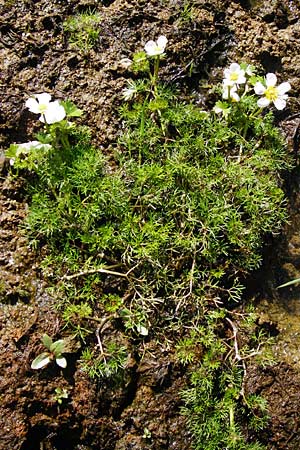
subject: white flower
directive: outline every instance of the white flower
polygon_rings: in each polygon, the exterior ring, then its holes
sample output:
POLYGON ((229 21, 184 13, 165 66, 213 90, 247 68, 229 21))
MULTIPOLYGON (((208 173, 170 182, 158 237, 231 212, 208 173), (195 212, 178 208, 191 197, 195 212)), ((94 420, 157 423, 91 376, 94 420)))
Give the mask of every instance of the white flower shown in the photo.
POLYGON ((63 120, 66 115, 65 109, 57 100, 52 102, 51 101, 51 95, 47 93, 43 93, 41 94, 37 94, 27 100, 25 104, 28 109, 32 112, 36 114, 40 114, 39 120, 44 123, 52 124, 63 120))
POLYGON ((168 41, 166 37, 162 35, 161 37, 160 35, 156 42, 152 40, 151 40, 146 43, 144 48, 148 56, 156 56, 161 55, 164 53, 166 45, 168 41))
POLYGON ((273 73, 267 73, 265 80, 266 87, 261 82, 257 82, 254 87, 254 90, 257 95, 263 95, 263 97, 258 100, 257 105, 262 108, 268 106, 272 102, 279 111, 285 108, 288 95, 286 94, 291 88, 290 83, 286 82, 280 84, 280 85, 276 86, 277 80, 277 76, 273 73))
POLYGON ((38 141, 30 141, 30 142, 18 144, 16 145, 18 146, 16 154, 18 155, 21 153, 28 153, 32 148, 36 149, 40 149, 42 148, 47 149, 51 148, 51 145, 49 144, 45 144, 38 141))
POLYGON ((229 98, 234 102, 239 102, 240 100, 240 98, 237 92, 237 85, 232 85, 232 86, 225 83, 223 83, 223 93, 222 95, 223 99, 229 99, 229 98))
POLYGON ((241 69, 240 65, 236 63, 232 63, 229 68, 224 70, 224 78, 223 83, 232 86, 236 84, 238 84, 237 85, 246 83, 245 72, 243 69, 241 69))
MULTIPOLYGON (((28 154, 32 149, 42 149, 47 150, 53 147, 49 144, 45 144, 38 141, 30 141, 30 142, 18 144, 14 144, 12 145, 16 148, 15 152, 15 156, 18 157, 23 154, 24 155, 28 154)), ((9 161, 10 165, 13 166, 15 161, 15 158, 11 158, 9 161)))

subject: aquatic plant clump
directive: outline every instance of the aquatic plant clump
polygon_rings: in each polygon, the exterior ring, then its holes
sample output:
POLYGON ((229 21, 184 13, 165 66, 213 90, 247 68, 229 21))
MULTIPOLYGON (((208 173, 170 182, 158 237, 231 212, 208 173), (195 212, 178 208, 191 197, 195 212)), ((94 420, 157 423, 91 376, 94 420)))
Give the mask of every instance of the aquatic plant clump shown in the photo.
POLYGON ((85 53, 96 47, 100 34, 101 15, 95 10, 89 9, 87 11, 74 15, 70 16, 63 24, 64 31, 68 34, 70 46, 81 51, 85 53))
MULTIPOLYGON (((215 450, 235 440, 240 446, 231 448, 256 448, 243 446, 244 439, 233 417, 237 402, 244 407, 243 413, 246 417, 251 409, 245 396, 240 394, 245 365, 241 362, 251 353, 248 349, 231 357, 234 344, 224 345, 226 325, 230 324, 235 337, 236 331, 228 305, 241 300, 244 276, 261 264, 261 252, 266 236, 279 232, 287 217, 281 174, 293 166, 280 132, 274 127, 272 113, 262 114, 262 104, 256 95, 262 95, 277 107, 287 100, 287 83, 280 85, 271 100, 270 88, 276 89, 273 76, 267 75, 264 89, 264 78, 257 76, 252 65, 232 63, 224 72, 223 85, 216 88, 222 98, 212 109, 200 110, 196 104, 182 102, 173 88, 159 81, 159 66, 167 51, 167 38, 160 36, 157 41, 148 41, 144 50, 125 63, 142 79, 130 80, 123 92, 124 103, 120 110, 123 132, 116 146, 114 165, 101 152, 90 144, 90 134, 86 127, 78 127, 64 118, 59 121, 47 120, 45 109, 35 104, 29 104, 33 113, 45 114, 44 128, 37 138, 42 146, 31 146, 22 152, 16 143, 6 154, 15 161, 12 168, 25 176, 34 172, 36 177, 27 176, 32 199, 25 229, 36 248, 46 246, 48 255, 45 264, 51 265, 53 277, 57 280, 57 295, 64 319, 71 332, 85 344, 80 364, 93 377, 109 378, 118 376, 126 371, 126 359, 130 354, 120 335, 133 340, 137 352, 143 352, 142 340, 151 338, 178 349, 178 359, 182 364, 195 363, 191 349, 201 347, 201 356, 192 379, 193 387, 186 396, 186 408, 192 418, 189 422, 199 449, 206 448, 210 438, 202 429, 214 407, 216 412, 212 421, 221 430, 210 448, 215 450), (107 322, 114 329, 117 342, 102 344, 101 334, 107 322), (221 381, 220 400, 213 394, 217 381, 221 381), (95 322, 97 326, 97 344, 100 352, 95 353, 95 322), (206 397, 197 398, 204 388, 206 397), (212 383, 204 386, 204 379, 212 383), (203 408, 199 416, 196 409, 203 408)), ((60 102, 67 119, 80 116, 82 112, 69 102, 60 102)))

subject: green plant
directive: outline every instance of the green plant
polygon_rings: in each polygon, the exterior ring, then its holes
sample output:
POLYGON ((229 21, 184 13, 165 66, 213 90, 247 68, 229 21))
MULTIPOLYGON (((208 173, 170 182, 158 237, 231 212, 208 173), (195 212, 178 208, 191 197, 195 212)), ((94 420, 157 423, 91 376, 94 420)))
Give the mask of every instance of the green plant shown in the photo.
POLYGON ((86 372, 92 379, 97 378, 112 378, 116 379, 118 375, 121 376, 124 371, 126 362, 128 355, 127 350, 124 346, 120 346, 115 342, 111 341, 106 344, 106 348, 105 352, 101 352, 97 356, 96 352, 88 348, 83 351, 81 357, 81 364, 82 370, 86 372))
POLYGON ((180 8, 179 12, 179 16, 177 20, 178 27, 179 26, 181 26, 188 22, 189 22, 193 19, 194 15, 195 8, 193 4, 193 1, 189 0, 185 0, 183 4, 180 8))
POLYGON ((62 317, 65 322, 66 326, 72 331, 74 336, 79 336, 84 342, 87 335, 91 333, 90 329, 87 326, 87 320, 92 316, 93 312, 92 307, 86 303, 75 304, 65 301, 62 308, 62 317))
MULTIPOLYGON (((245 441, 242 428, 246 420, 249 427, 258 430, 266 427, 268 420, 268 412, 265 400, 261 397, 245 393, 243 380, 245 369, 245 362, 251 350, 247 346, 239 350, 236 326, 230 321, 233 328, 233 346, 229 345, 222 335, 224 331, 224 323, 220 314, 210 313, 207 317, 205 326, 198 329, 198 345, 201 345, 203 354, 200 365, 191 375, 191 387, 183 392, 185 406, 182 411, 194 436, 194 448, 198 450, 219 450, 226 448, 233 450, 261 450, 265 448, 258 443, 249 443, 245 441)), ((243 321, 240 326, 244 326, 243 321)), ((250 324, 245 324, 247 328, 250 324)))
POLYGON ((53 398, 60 406, 63 402, 63 400, 68 399, 69 395, 69 392, 64 388, 57 387, 55 390, 55 394, 54 394, 53 398))
POLYGON ((291 280, 285 283, 278 286, 277 285, 277 289, 290 286, 296 284, 300 283, 300 278, 296 278, 296 279, 291 280))
POLYGON ((148 428, 144 428, 143 433, 143 439, 147 440, 151 440, 152 436, 151 432, 148 428))
POLYGON ((195 360, 201 356, 202 352, 202 348, 199 342, 198 335, 197 331, 193 329, 188 337, 179 340, 175 347, 176 357, 180 363, 186 365, 195 362, 195 360))
POLYGON ((90 50, 95 47, 98 41, 100 32, 99 26, 101 22, 101 15, 94 10, 90 10, 70 17, 65 21, 63 25, 64 29, 69 35, 69 40, 70 44, 81 51, 86 52, 90 50))
MULTIPOLYGON (((16 154, 12 171, 19 168, 35 175, 27 180, 31 197, 30 210, 24 227, 31 241, 46 247, 48 255, 44 265, 56 286, 56 293, 65 323, 84 343, 80 366, 92 377, 118 379, 124 375, 129 353, 126 342, 132 344, 139 355, 144 355, 143 339, 154 339, 157 344, 175 351, 176 362, 192 367, 191 386, 184 395, 186 405, 184 412, 195 439, 195 448, 208 450, 235 449, 260 449, 259 444, 249 444, 245 439, 242 425, 251 417, 255 428, 265 425, 265 407, 261 398, 247 398, 243 384, 246 358, 263 356, 260 347, 265 338, 261 333, 251 336, 246 345, 239 349, 237 335, 240 329, 232 318, 232 305, 240 301, 243 294, 243 280, 251 270, 258 268, 261 262, 264 242, 269 235, 278 233, 287 218, 281 174, 293 166, 280 131, 273 125, 273 114, 261 111, 268 101, 281 109, 287 99, 288 84, 276 86, 274 75, 261 78, 254 75, 252 66, 234 63, 224 71, 223 86, 212 90, 207 104, 213 104, 218 91, 223 98, 213 109, 200 110, 196 104, 184 102, 176 90, 160 81, 159 67, 166 52, 167 39, 161 35, 158 40, 146 43, 145 50, 133 56, 132 71, 146 78, 129 82, 122 94, 126 100, 120 109, 123 132, 117 144, 114 163, 90 144, 90 134, 86 128, 73 126, 67 129, 68 142, 62 138, 60 121, 46 125, 44 136, 38 142, 38 148, 26 148, 26 154, 16 154), (51 149, 40 148, 41 143, 51 145, 51 149), (107 328, 114 340, 107 338, 107 328)), ((253 316, 245 313, 244 328, 253 326, 253 316)), ((42 364, 47 360, 48 355, 41 358, 42 364)))
POLYGON ((64 352, 65 345, 64 340, 58 340, 53 342, 52 338, 45 333, 42 338, 42 341, 44 345, 49 351, 43 352, 36 357, 33 361, 31 365, 31 369, 39 369, 45 367, 50 361, 55 360, 56 364, 64 369, 67 365, 66 357, 61 356, 64 352))

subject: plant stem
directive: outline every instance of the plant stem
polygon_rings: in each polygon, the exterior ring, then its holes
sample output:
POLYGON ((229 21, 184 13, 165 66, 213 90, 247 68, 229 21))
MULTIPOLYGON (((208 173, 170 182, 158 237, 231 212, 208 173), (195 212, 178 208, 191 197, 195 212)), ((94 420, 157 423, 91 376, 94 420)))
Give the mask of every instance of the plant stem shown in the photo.
POLYGON ((151 82, 153 89, 153 93, 154 97, 157 97, 157 84, 159 68, 160 59, 159 54, 154 60, 154 65, 153 76, 151 76, 151 82))
POLYGON ((68 137, 68 135, 66 133, 62 132, 60 132, 60 138, 62 146, 65 150, 70 151, 71 148, 70 143, 68 137))

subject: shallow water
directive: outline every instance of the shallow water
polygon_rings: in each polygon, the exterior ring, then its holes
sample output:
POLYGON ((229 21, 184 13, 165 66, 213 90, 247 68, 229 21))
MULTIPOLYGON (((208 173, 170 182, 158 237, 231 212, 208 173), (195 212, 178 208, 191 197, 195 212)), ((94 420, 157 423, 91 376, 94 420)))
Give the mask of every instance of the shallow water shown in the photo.
POLYGON ((289 298, 280 295, 272 301, 268 299, 263 299, 258 306, 258 312, 261 322, 268 322, 275 325, 279 333, 275 339, 275 343, 272 349, 274 354, 275 360, 279 362, 285 362, 289 364, 295 364, 300 368, 300 288, 294 288, 294 295, 289 298))

